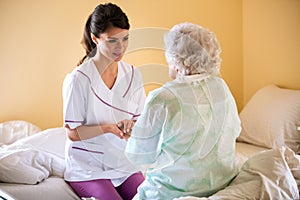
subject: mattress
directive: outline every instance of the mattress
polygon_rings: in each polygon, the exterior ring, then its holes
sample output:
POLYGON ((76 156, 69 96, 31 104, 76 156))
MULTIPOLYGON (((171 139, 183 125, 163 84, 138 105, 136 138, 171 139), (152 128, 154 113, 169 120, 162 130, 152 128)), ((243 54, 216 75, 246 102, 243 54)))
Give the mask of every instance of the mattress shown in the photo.
POLYGON ((53 199, 62 200, 76 200, 80 199, 77 196, 70 187, 62 178, 53 176, 50 176, 50 177, 38 184, 34 185, 22 184, 18 184, 0 183, 0 199, 15 200, 41 200, 39 199, 48 200, 55 200, 53 199), (1 193, 2 190, 2 195, 1 193))

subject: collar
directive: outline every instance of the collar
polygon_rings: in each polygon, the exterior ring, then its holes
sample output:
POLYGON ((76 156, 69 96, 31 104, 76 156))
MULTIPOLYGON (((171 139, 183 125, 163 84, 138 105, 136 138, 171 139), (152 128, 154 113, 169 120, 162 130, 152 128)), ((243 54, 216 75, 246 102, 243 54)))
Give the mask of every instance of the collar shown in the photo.
POLYGON ((182 83, 184 82, 189 83, 198 82, 205 79, 210 77, 211 75, 207 73, 202 73, 204 74, 197 74, 184 76, 180 75, 176 77, 175 81, 182 83))

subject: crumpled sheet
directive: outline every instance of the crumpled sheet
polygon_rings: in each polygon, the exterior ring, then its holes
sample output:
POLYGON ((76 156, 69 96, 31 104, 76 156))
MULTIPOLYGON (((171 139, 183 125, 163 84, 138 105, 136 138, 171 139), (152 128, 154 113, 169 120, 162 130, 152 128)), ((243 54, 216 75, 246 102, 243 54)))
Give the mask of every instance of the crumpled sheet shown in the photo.
POLYGON ((18 141, 12 144, 0 149, 0 182, 10 183, 29 184, 36 184, 42 181, 52 175, 60 177, 63 177, 64 171, 65 170, 64 155, 65 132, 64 128, 51 128, 53 129, 48 129, 31 136, 18 141))
POLYGON ((300 156, 295 154, 289 147, 282 147, 281 148, 273 149, 261 152, 249 158, 242 167, 239 173, 229 186, 209 197, 184 197, 173 199, 176 200, 231 200, 250 199, 271 200, 286 199, 284 200, 293 199, 299 199, 300 172, 300 156))
POLYGON ((9 121, 1 123, 0 124, 0 147, 4 147, 5 146, 13 143, 21 139, 35 134, 41 131, 41 129, 35 125, 29 122, 21 120, 12 120, 14 121, 9 121))

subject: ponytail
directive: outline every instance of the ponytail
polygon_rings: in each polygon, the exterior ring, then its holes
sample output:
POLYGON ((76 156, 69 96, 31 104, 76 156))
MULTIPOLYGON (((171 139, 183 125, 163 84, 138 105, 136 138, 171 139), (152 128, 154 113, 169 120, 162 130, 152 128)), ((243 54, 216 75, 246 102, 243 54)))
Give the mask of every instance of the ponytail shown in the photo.
POLYGON ((85 25, 83 37, 81 42, 86 52, 86 55, 81 59, 77 65, 78 66, 83 63, 86 58, 94 56, 95 55, 90 55, 96 53, 93 51, 96 47, 96 44, 92 41, 91 36, 91 30, 90 25, 91 27, 91 23, 92 13, 88 18, 88 19, 85 25))

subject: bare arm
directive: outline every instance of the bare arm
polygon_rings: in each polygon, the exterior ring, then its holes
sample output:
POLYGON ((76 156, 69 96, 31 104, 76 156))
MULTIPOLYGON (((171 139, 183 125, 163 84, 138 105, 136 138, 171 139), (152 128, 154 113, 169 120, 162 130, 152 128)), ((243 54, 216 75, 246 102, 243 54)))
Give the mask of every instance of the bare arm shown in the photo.
POLYGON ((68 138, 73 141, 78 141, 92 138, 109 132, 110 133, 112 133, 121 138, 123 138, 124 134, 119 128, 117 124, 105 124, 107 125, 91 126, 87 126, 83 125, 78 127, 74 129, 71 129, 67 124, 66 129, 68 138))

